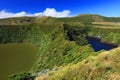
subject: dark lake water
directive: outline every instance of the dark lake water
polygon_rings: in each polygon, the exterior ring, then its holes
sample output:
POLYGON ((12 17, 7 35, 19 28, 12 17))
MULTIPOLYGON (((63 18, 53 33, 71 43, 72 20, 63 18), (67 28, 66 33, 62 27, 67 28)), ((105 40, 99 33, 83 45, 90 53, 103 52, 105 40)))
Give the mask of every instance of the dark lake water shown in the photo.
POLYGON ((88 43, 91 44, 92 48, 96 51, 105 50, 109 50, 113 48, 117 47, 117 45, 105 43, 102 43, 99 39, 90 37, 87 37, 88 43))

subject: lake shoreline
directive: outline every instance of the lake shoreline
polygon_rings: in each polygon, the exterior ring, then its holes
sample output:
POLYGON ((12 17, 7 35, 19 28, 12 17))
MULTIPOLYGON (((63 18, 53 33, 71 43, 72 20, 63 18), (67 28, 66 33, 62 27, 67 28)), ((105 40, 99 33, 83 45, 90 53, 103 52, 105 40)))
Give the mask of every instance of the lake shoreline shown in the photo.
POLYGON ((105 41, 102 41, 102 38, 90 36, 86 36, 86 38, 90 38, 98 41, 104 44, 110 45, 116 47, 118 47, 120 45, 118 44, 105 41))

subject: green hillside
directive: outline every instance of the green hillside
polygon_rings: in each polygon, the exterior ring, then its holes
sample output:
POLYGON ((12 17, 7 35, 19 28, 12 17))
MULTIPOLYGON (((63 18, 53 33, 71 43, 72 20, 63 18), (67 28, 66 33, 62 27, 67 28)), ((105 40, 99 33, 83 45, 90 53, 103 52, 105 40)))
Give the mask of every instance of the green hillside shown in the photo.
MULTIPOLYGON (((117 65, 118 60, 120 59, 115 58, 114 60, 115 56, 119 56, 119 48, 117 48, 107 52, 104 52, 104 50, 96 52, 93 49, 86 39, 86 36, 91 36, 93 37, 100 36, 102 42, 107 42, 114 43, 119 45, 120 43, 120 39, 119 32, 120 34, 119 23, 119 18, 113 18, 96 15, 85 14, 83 15, 79 15, 74 17, 64 18, 58 18, 48 17, 44 16, 39 18, 37 17, 26 17, 14 18, 0 19, 0 43, 1 45, 14 44, 30 44, 36 47, 34 48, 39 50, 36 53, 36 61, 32 62, 31 70, 27 71, 18 72, 10 75, 9 78, 11 80, 27 80, 36 78, 36 80, 56 80, 54 79, 63 80, 93 80, 93 78, 97 80, 101 79, 110 80, 118 80, 119 78, 119 72, 116 71, 119 69, 119 65, 117 65), (111 64, 110 63, 111 59, 114 59, 111 64), (112 76, 108 76, 109 73, 112 76), (102 72, 99 73, 100 69, 102 72), (42 75, 37 75, 40 73, 42 75), (104 61, 103 65, 102 61, 104 61), (108 56, 107 58, 105 57, 108 56), (106 75, 101 75, 104 74, 106 75)), ((18 51, 21 50, 18 45, 18 51)), ((25 55, 27 57, 26 55, 30 52, 26 52, 25 55)), ((6 52, 6 55, 10 53, 6 52)), ((13 51, 15 50, 17 49, 13 49, 13 51)), ((29 49, 27 50, 31 50, 33 49, 29 49)))
POLYGON ((0 19, 0 25, 28 25, 34 22, 35 21, 37 20, 35 19, 39 19, 40 23, 49 23, 60 22, 64 22, 62 23, 67 22, 120 22, 120 17, 107 17, 95 14, 82 14, 80 15, 79 15, 71 17, 60 18, 48 17, 45 16, 41 17, 24 17, 12 18, 0 19))
POLYGON ((83 61, 76 64, 68 64, 67 66, 63 67, 58 67, 58 70, 53 70, 45 74, 41 75, 34 80, 57 80, 55 79, 60 80, 119 80, 120 78, 120 57, 119 59, 120 55, 120 47, 117 48, 109 51, 106 51, 101 53, 97 56, 91 56, 86 59, 83 60, 83 61))
POLYGON ((15 18, 12 18, 0 19, 0 25, 24 25, 32 23, 34 21, 35 17, 19 17, 15 18))

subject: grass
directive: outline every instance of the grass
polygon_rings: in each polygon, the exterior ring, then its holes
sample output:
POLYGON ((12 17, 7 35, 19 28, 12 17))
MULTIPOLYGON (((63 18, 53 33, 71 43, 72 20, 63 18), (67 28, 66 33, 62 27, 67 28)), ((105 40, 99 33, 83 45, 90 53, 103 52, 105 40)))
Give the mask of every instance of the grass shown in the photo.
POLYGON ((76 64, 69 64, 64 67, 59 67, 59 70, 55 71, 54 70, 42 75, 38 76, 35 80, 119 80, 120 78, 120 69, 119 71, 120 63, 120 47, 118 47, 118 48, 110 50, 110 51, 101 52, 98 56, 91 56, 81 62, 80 62, 76 64))
MULTIPOLYGON (((74 28, 76 29, 72 28, 68 29, 68 30, 72 32, 68 34, 70 35, 69 36, 65 33, 64 27, 58 27, 54 29, 51 33, 45 35, 44 39, 41 41, 41 45, 39 49, 38 55, 38 59, 35 65, 34 64, 34 69, 32 69, 36 72, 38 72, 44 69, 51 69, 55 66, 66 65, 70 63, 76 63, 80 61, 81 61, 89 56, 88 52, 93 52, 93 50, 88 44, 87 46, 87 42, 84 36, 79 38, 78 42, 80 40, 83 46, 80 46, 82 45, 76 43, 74 39, 73 41, 68 40, 70 39, 68 37, 70 36, 73 36, 75 31, 73 30, 76 30, 76 32, 80 32, 76 34, 83 35, 84 31, 82 31, 83 29, 81 31, 81 28, 84 28, 80 26, 79 28, 74 28), (68 38, 69 39, 65 39, 67 38, 68 38), (72 33, 73 31, 73 35, 72 33)), ((75 35, 74 38, 75 39, 79 35, 75 35)), ((66 31, 67 32, 67 28, 66 31)))
POLYGON ((94 27, 107 29, 120 29, 120 23, 118 22, 93 22, 93 23, 95 26, 94 27))

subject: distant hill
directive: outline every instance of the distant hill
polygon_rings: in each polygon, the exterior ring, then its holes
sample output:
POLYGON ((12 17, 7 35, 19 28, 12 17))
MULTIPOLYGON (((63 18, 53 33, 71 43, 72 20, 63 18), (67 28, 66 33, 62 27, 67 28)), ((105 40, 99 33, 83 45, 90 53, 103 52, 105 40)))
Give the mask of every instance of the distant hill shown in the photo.
POLYGON ((34 21, 35 17, 17 17, 13 18, 10 18, 0 19, 0 25, 23 25, 32 23, 34 21))
POLYGON ((99 15, 95 15, 97 14, 93 15, 95 14, 81 14, 83 15, 79 15, 72 17, 59 18, 49 17, 44 16, 39 18, 33 17, 20 17, 12 18, 0 19, 0 25, 27 25, 32 23, 37 19, 38 19, 42 22, 40 23, 47 23, 62 22, 120 22, 120 17, 106 17, 99 15))
POLYGON ((90 22, 103 22, 104 20, 104 16, 97 15, 87 14, 81 14, 83 15, 80 15, 73 17, 73 19, 77 19, 77 21, 81 21, 90 22))
POLYGON ((59 21, 62 20, 60 21, 73 22, 120 22, 120 17, 107 17, 99 15, 87 14, 81 14, 83 15, 78 15, 74 17, 68 18, 63 18, 59 19, 59 21))

